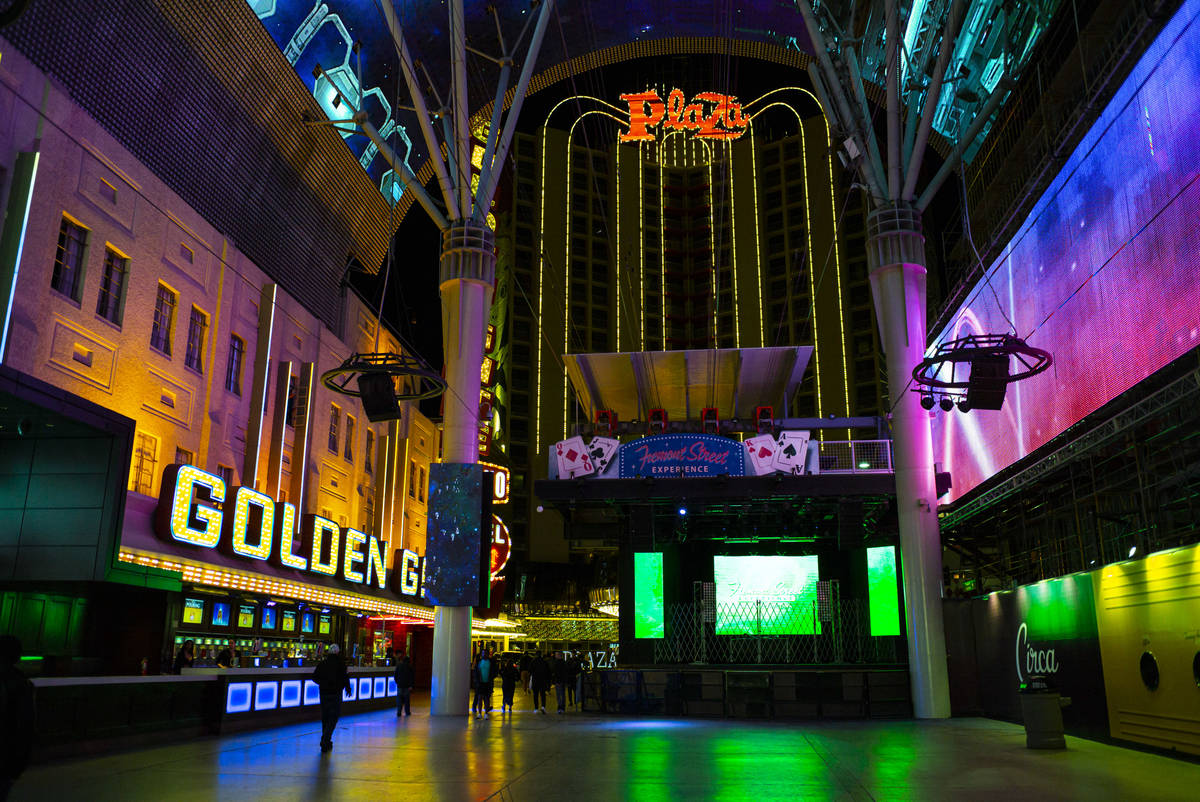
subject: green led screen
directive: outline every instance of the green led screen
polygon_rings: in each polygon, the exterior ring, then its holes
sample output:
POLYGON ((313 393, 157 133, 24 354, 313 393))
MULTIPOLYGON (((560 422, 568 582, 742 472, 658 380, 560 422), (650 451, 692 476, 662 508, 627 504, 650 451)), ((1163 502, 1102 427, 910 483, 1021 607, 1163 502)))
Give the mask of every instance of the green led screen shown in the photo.
POLYGON ((663 553, 634 553, 634 616, 635 638, 664 638, 663 565, 663 553))
POLYGON ((716 634, 815 634, 817 630, 817 599, 818 557, 809 556, 714 556, 714 580, 716 595, 716 634))
POLYGON ((875 636, 892 636, 900 634, 899 608, 895 551, 893 546, 867 548, 867 572, 870 620, 870 635, 875 636))

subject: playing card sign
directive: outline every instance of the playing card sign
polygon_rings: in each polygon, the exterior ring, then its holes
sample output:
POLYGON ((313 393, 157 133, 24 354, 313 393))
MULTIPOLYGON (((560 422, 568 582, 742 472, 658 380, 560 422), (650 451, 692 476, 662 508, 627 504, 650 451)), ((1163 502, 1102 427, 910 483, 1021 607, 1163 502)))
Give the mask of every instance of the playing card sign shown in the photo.
POLYGON ((772 474, 775 470, 774 463, 778 447, 775 437, 770 434, 762 434, 745 440, 742 445, 745 450, 745 455, 750 469, 750 474, 758 476, 772 474))
POLYGON ((588 450, 597 474, 602 474, 607 469, 620 445, 618 439, 603 437, 594 437, 588 445, 588 450))
POLYGON ((809 431, 788 431, 780 434, 776 443, 776 451, 773 463, 773 469, 787 473, 804 473, 810 435, 809 431))
POLYGON ((583 441, 582 437, 576 436, 558 442, 555 447, 558 473, 558 478, 563 479, 595 474, 595 467, 591 456, 583 441))
POLYGON ((666 478, 684 478, 746 475, 741 443, 731 439, 710 435, 687 434, 683 435, 671 434, 646 437, 621 445, 617 453, 619 478, 645 477, 666 478))

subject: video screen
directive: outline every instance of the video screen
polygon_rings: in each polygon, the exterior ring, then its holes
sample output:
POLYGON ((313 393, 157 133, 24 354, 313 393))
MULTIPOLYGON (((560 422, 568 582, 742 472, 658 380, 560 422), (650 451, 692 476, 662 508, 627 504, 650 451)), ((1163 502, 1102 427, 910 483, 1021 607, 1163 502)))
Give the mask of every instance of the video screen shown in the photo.
POLYGON ((240 628, 254 628, 257 609, 256 605, 239 605, 238 622, 237 626, 240 628))
POLYGON ((282 612, 282 619, 281 632, 296 632, 296 623, 297 613, 293 610, 286 610, 282 612))
POLYGON ((328 635, 331 631, 331 617, 326 615, 319 616, 318 625, 318 634, 323 635, 328 635))
POLYGON ((892 636, 900 634, 899 596, 896 566, 896 551, 894 546, 870 547, 866 551, 867 578, 869 603, 870 636, 892 636))
POLYGON ((261 628, 265 630, 274 630, 276 627, 276 609, 273 607, 264 607, 262 613, 261 628))
POLYGON ((188 624, 202 624, 204 619, 204 609, 205 603, 203 599, 185 598, 185 604, 183 612, 183 623, 188 624))
POLYGON ((818 631, 817 597, 818 559, 815 555, 799 556, 714 556, 714 575, 716 610, 716 635, 754 634, 791 635, 814 634, 818 631))
POLYGON ((303 633, 310 634, 314 632, 314 613, 306 612, 302 614, 301 621, 301 632, 303 633))
POLYGON ((662 553, 634 553, 634 620, 635 638, 661 638, 665 637, 664 626, 663 560, 662 553))
POLYGON ((1200 182, 1195 179, 1200 152, 1200 27, 1186 3, 1148 48, 1001 253, 933 341, 934 345, 971 334, 1015 332, 1030 344, 1052 352, 1054 367, 1038 376, 1010 384, 1002 410, 937 413, 933 421, 934 459, 952 474, 953 489, 939 500, 948 504, 1042 446, 1137 383, 1200 344, 1196 311, 1200 306, 1200 238, 1194 233, 1200 214, 1200 182))
MULTIPOLYGON (((426 597, 433 604, 451 606, 473 606, 480 603, 481 589, 480 563, 483 534, 481 528, 483 509, 483 471, 479 465, 443 463, 430 466, 425 583, 426 597)), ((490 525, 487 532, 490 549, 490 525)))
POLYGON ((228 626, 230 622, 230 605, 225 602, 214 602, 211 622, 213 626, 228 626))

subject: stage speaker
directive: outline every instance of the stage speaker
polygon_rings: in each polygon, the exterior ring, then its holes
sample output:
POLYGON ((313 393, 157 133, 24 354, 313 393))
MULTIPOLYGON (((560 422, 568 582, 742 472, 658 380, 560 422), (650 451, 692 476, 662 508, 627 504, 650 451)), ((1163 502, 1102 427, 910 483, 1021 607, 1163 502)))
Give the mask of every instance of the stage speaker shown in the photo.
POLYGON ((972 409, 1001 410, 1004 401, 1008 382, 1009 356, 1006 354, 973 360, 966 396, 966 401, 972 409))
POLYGON ((400 409, 395 396, 393 381, 391 375, 379 373, 365 373, 359 375, 357 381, 362 407, 369 421, 374 422, 393 420, 400 418, 400 409))
POLYGON ((854 549, 860 546, 864 537, 864 520, 865 514, 862 500, 842 500, 838 508, 838 550, 854 549))

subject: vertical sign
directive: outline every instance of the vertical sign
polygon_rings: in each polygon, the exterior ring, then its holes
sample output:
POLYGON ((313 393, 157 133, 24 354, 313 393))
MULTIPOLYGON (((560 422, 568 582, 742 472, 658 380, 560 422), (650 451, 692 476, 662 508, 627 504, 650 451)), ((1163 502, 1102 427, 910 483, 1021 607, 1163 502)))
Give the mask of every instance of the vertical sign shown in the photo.
POLYGON ((895 546, 868 547, 866 559, 870 622, 870 636, 895 636, 900 634, 898 591, 895 552, 895 546))
POLYGON ((634 620, 635 638, 661 638, 665 637, 664 628, 663 577, 663 556, 660 552, 634 554, 634 620))

